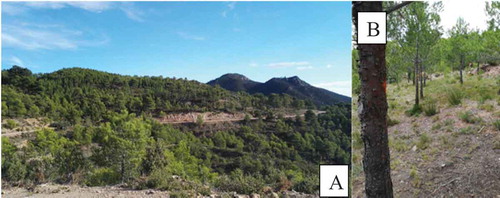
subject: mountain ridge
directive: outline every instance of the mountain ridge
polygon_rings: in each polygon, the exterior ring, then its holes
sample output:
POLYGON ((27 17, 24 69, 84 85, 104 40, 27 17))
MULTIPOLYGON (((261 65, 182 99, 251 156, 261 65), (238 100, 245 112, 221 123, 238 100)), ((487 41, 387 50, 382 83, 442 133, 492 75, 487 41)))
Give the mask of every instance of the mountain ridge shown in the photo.
POLYGON ((251 94, 261 93, 265 95, 276 94, 287 94, 300 99, 308 99, 318 106, 327 105, 331 105, 341 103, 350 103, 351 98, 322 88, 316 87, 304 81, 297 76, 287 77, 275 77, 263 83, 254 81, 243 75, 234 73, 229 73, 223 75, 220 77, 210 81, 206 84, 213 86, 217 85, 227 90, 236 92, 241 91, 247 92, 251 94))

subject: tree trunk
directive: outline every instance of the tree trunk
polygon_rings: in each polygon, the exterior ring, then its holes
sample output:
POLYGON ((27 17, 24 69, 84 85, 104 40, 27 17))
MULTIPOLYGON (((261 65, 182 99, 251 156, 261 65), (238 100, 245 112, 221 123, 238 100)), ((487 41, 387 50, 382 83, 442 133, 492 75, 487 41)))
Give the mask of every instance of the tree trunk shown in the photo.
POLYGON ((422 63, 418 64, 420 65, 420 76, 421 74, 420 79, 420 98, 423 99, 424 97, 423 93, 424 87, 424 82, 423 84, 425 76, 423 64, 422 63))
MULTIPOLYGON (((373 44, 369 45, 357 45, 360 61, 358 69, 361 82, 361 88, 358 103, 358 112, 361 123, 362 138, 364 143, 364 148, 363 165, 365 177, 365 192, 367 197, 393 197, 392 183, 390 175, 390 154, 388 144, 387 119, 386 82, 387 75, 385 57, 385 53, 386 45, 380 44, 373 44)), ((357 27, 357 11, 382 11, 382 2, 353 2, 353 12, 355 27, 357 27)))
POLYGON ((417 47, 417 52, 414 65, 415 71, 415 84, 414 82, 415 86, 415 105, 419 105, 419 75, 418 58, 418 49, 417 47))
POLYGON ((460 58, 461 59, 460 62, 460 83, 463 84, 463 74, 464 62, 464 58, 462 54, 460 58))

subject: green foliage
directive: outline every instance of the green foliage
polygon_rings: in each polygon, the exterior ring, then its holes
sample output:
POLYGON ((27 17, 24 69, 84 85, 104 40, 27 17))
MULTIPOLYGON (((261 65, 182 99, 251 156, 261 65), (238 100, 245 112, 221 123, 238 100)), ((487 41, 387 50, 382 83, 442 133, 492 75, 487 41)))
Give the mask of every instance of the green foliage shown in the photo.
POLYGON ((461 104, 462 100, 464 96, 463 92, 458 88, 457 87, 453 87, 448 90, 447 99, 449 104, 453 106, 455 106, 461 104))
POLYGON ((311 110, 301 119, 276 118, 276 110, 298 111, 311 104, 286 95, 272 95, 268 97, 261 94, 234 93, 188 80, 151 77, 123 76, 79 68, 65 69, 49 74, 34 74, 22 68, 13 68, 2 72, 2 97, 2 115, 9 118, 34 117, 44 116, 53 121, 51 125, 54 129, 48 128, 37 130, 26 146, 19 150, 6 138, 2 138, 2 181, 7 181, 11 184, 42 183, 48 182, 85 184, 91 186, 112 185, 122 183, 137 189, 152 188, 173 191, 176 195, 190 197, 196 193, 209 194, 210 188, 247 193, 261 192, 263 186, 270 186, 274 190, 295 190, 315 194, 317 187, 318 163, 350 163, 351 104, 342 104, 320 107, 325 113, 317 115, 311 110), (159 123, 154 117, 181 112, 203 112, 207 111, 222 112, 238 111, 248 113, 244 121, 224 130, 214 130, 197 122, 199 126, 185 125, 173 126, 159 123), (265 113, 272 114, 272 119, 250 121, 251 115, 260 119, 265 113), (253 109, 251 113, 245 109, 253 109))
POLYGON ((16 66, 2 71, 2 115, 13 118, 18 117, 24 117, 47 116, 55 120, 64 120, 76 125, 83 120, 102 121, 108 111, 119 112, 123 110, 140 115, 150 115, 157 116, 173 112, 200 111, 227 111, 231 112, 244 110, 249 107, 256 109, 304 107, 305 101, 299 100, 285 94, 281 95, 275 94, 268 97, 263 95, 251 95, 243 92, 237 93, 232 93, 219 87, 214 87, 193 81, 182 79, 155 77, 124 76, 87 69, 77 68, 63 69, 52 73, 42 74, 33 74, 27 69, 16 66))
POLYGON ((200 126, 203 125, 204 122, 203 115, 197 115, 196 122, 196 124, 200 126))
POLYGON ((439 111, 437 107, 436 101, 432 100, 428 100, 424 105, 423 103, 422 109, 425 115, 428 116, 432 116, 438 113, 439 111))
POLYGON ((468 123, 473 124, 478 123, 482 120, 478 117, 474 116, 472 112, 470 111, 466 111, 461 113, 460 112, 459 117, 460 119, 465 122, 468 123))
POLYGON ((420 114, 422 111, 422 107, 419 105, 415 105, 417 104, 413 105, 413 107, 405 112, 406 115, 409 116, 416 116, 420 115, 420 114))
POLYGON ((8 119, 10 120, 7 120, 5 124, 3 124, 4 127, 8 129, 13 129, 17 127, 18 125, 18 123, 14 120, 8 119))
POLYGON ((110 168, 97 168, 92 171, 88 177, 88 179, 86 182, 87 185, 92 186, 100 186, 118 184, 120 181, 121 183, 120 174, 114 170, 110 168))

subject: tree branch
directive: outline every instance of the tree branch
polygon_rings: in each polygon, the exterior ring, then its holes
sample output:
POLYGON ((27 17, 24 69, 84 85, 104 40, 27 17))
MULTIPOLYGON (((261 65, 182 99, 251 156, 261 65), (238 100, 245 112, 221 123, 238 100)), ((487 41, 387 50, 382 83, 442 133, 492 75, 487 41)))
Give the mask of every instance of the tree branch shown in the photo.
POLYGON ((412 1, 405 1, 392 7, 387 9, 385 12, 388 14, 392 13, 392 12, 397 10, 403 7, 412 3, 414 2, 412 1))

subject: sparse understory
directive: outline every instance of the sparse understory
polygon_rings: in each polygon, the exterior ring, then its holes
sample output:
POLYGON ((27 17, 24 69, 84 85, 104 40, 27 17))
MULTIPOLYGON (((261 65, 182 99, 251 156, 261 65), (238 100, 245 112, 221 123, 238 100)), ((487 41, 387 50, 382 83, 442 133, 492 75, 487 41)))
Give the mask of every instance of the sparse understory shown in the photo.
MULTIPOLYGON (((410 83, 403 82, 388 85, 389 144, 391 155, 391 171, 395 197, 494 197, 500 194, 500 127, 500 97, 498 87, 500 87, 499 66, 496 66, 485 72, 478 73, 470 72, 464 77, 464 84, 460 86, 457 72, 444 75, 431 75, 435 78, 428 81, 425 87, 425 94, 419 111, 410 111, 414 103, 414 86, 410 83)), ((353 152, 352 156, 353 162, 353 192, 352 197, 364 197, 364 176, 362 165, 363 142, 360 136, 360 124, 357 115, 353 113, 353 152)), ((358 98, 353 98, 354 113, 357 109, 356 102, 358 98)))

